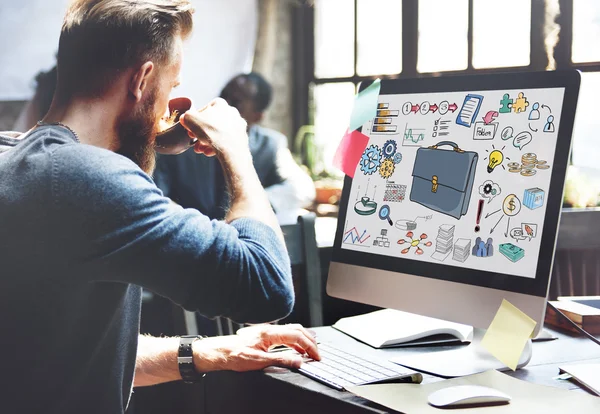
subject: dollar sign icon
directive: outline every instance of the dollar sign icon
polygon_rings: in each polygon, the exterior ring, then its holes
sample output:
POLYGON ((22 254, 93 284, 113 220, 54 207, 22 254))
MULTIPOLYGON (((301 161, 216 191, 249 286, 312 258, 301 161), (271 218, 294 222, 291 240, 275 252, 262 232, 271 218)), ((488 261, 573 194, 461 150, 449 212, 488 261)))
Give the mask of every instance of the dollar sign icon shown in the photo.
POLYGON ((520 212, 521 208, 521 202, 515 194, 510 194, 504 199, 503 206, 503 212, 508 216, 515 216, 520 212))
POLYGON ((516 205, 514 201, 514 199, 511 199, 508 204, 508 208, 511 212, 515 210, 516 209, 516 205))

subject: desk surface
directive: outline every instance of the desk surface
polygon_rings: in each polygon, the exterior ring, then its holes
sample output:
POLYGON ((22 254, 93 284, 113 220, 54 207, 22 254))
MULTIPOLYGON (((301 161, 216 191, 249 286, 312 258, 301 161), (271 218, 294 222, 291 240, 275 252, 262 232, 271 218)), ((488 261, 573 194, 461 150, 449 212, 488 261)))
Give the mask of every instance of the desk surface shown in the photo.
MULTIPOLYGON (((261 372, 238 373, 228 372, 214 373, 207 377, 205 394, 207 413, 237 413, 241 412, 280 413, 337 412, 350 413, 385 413, 390 411, 384 407, 355 396, 348 392, 337 391, 290 370, 279 368, 274 368, 261 372)), ((525 368, 508 374, 514 377, 539 384, 585 392, 573 382, 552 379, 558 375, 558 364, 577 362, 600 362, 600 347, 588 339, 554 331, 550 331, 560 339, 552 341, 534 343, 532 360, 525 368)), ((401 353, 421 353, 444 349, 449 347, 420 347, 377 350, 361 343, 329 327, 314 328, 321 342, 329 342, 338 344, 366 355, 371 354, 381 358, 390 358, 401 353)), ((443 379, 430 375, 424 375, 424 382, 435 382, 443 379)))

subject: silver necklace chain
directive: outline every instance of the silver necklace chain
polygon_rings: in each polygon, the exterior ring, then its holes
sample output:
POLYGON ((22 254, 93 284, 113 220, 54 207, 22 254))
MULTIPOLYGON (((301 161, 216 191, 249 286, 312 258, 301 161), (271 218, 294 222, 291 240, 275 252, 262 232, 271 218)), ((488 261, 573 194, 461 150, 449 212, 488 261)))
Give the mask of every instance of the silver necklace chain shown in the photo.
POLYGON ((40 120, 40 121, 37 122, 37 126, 60 126, 67 129, 68 130, 74 135, 78 143, 80 140, 76 132, 66 125, 61 122, 55 121, 57 122, 44 122, 40 120))

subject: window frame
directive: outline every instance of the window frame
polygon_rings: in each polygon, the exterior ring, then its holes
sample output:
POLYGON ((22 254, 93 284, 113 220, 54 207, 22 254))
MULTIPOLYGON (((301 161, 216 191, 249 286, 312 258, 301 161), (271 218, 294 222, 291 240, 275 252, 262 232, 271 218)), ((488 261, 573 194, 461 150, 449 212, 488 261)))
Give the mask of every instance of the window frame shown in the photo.
MULTIPOLYGON (((314 2, 324 0, 303 0, 296 3, 293 9, 292 27, 294 75, 293 127, 296 132, 301 126, 311 123, 310 86, 329 83, 352 82, 357 86, 361 81, 377 79, 414 78, 491 73, 529 71, 542 71, 546 69, 549 62, 546 54, 544 38, 545 8, 545 0, 531 0, 530 63, 526 66, 494 68, 474 68, 472 64, 473 52, 473 10, 474 0, 468 0, 468 64, 467 69, 428 73, 417 72, 418 46, 418 16, 419 0, 402 0, 402 70, 399 74, 372 76, 359 76, 357 72, 358 2, 354 0, 354 75, 346 77, 320 78, 315 76, 314 2)), ((560 13, 556 20, 560 27, 560 36, 553 53, 557 69, 577 69, 583 72, 600 72, 600 62, 572 63, 573 19, 573 4, 571 0, 558 0, 560 13)))

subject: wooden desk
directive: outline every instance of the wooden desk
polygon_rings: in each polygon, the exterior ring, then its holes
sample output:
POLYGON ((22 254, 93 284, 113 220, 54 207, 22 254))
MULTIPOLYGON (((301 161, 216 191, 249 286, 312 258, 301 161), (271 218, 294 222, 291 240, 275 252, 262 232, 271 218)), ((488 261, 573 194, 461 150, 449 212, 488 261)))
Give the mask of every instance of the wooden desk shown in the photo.
MULTIPOLYGON (((263 372, 238 373, 230 372, 213 373, 206 377, 205 400, 207 413, 284 413, 288 414, 299 413, 386 413, 390 411, 386 408, 355 396, 348 392, 340 392, 287 369, 274 368, 263 372)), ((561 388, 572 389, 576 392, 585 392, 573 382, 552 379, 558 374, 558 365, 568 362, 600 362, 600 347, 586 338, 572 336, 554 331, 549 331, 558 336, 558 340, 534 343, 532 360, 526 368, 508 374, 517 378, 536 383, 561 388)), ((381 358, 389 358, 400 353, 420 353, 443 349, 445 347, 376 350, 353 339, 329 327, 315 328, 320 341, 336 343, 358 351, 366 355, 373 354, 381 358)), ((424 382, 435 382, 443 379, 424 374, 424 382)))

